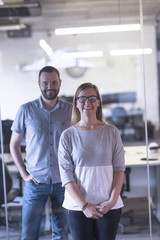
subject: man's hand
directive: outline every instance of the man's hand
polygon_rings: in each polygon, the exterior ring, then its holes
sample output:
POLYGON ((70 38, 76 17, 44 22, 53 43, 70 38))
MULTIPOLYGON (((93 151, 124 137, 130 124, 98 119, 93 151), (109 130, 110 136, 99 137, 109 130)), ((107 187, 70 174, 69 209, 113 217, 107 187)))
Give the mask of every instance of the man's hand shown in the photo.
POLYGON ((38 185, 39 183, 27 172, 26 172, 22 174, 21 175, 24 181, 32 181, 36 184, 38 185))

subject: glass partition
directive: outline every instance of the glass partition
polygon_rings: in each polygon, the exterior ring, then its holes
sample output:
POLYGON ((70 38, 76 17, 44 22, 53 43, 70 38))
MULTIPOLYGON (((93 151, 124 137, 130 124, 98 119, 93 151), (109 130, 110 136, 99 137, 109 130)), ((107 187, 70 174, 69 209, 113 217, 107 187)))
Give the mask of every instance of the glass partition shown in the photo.
MULTIPOLYGON (((152 239, 152 231, 154 228, 154 236, 158 236, 159 232, 158 227, 160 219, 160 194, 159 190, 160 162, 159 146, 160 142, 159 133, 159 78, 157 68, 157 62, 156 29, 154 24, 148 24, 143 21, 142 8, 142 2, 137 0, 133 2, 137 5, 137 15, 139 15, 138 23, 141 23, 141 31, 98 33, 75 35, 57 36, 54 31, 46 32, 40 30, 32 33, 32 38, 18 39, 8 39, 4 33, 0 33, 0 43, 1 86, 0 90, 1 98, 2 123, 4 143, 4 160, 12 176, 12 189, 18 189, 16 201, 15 205, 8 205, 9 225, 9 236, 13 233, 19 238, 21 231, 21 213, 23 190, 23 182, 13 162, 9 148, 9 143, 11 132, 9 130, 16 113, 21 104, 30 101, 39 97, 40 93, 38 85, 38 72, 45 65, 52 65, 56 67, 60 70, 62 82, 60 93, 60 97, 68 101, 72 101, 73 96, 78 86, 84 82, 91 82, 97 85, 101 94, 103 106, 103 116, 105 121, 116 126, 120 132, 124 146, 126 165, 126 169, 123 189, 121 194, 124 202, 124 206, 118 232, 117 239, 144 239, 152 239), (71 59, 62 58, 62 54, 69 52, 86 52, 89 51, 100 51, 104 53, 100 57, 71 59), (38 42, 43 38, 54 50, 54 54, 49 57, 40 47, 38 42), (142 49, 144 49, 144 55, 140 54, 142 49)), ((44 214, 41 226, 40 239, 44 239, 45 234, 51 237, 50 212, 49 208, 50 204, 48 201, 44 214)), ((0 218, 0 229, 4 230, 5 220, 4 203, 2 203, 0 218)), ((25 156, 25 146, 22 146, 22 151, 25 156)))

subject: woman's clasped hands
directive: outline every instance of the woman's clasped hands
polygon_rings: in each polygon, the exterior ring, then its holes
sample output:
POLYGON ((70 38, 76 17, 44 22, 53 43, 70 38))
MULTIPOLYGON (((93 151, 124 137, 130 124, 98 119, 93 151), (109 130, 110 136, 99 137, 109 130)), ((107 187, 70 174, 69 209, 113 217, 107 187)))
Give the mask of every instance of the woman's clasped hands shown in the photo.
POLYGON ((89 202, 86 208, 83 212, 87 218, 97 219, 103 217, 104 214, 108 212, 111 208, 110 203, 107 201, 105 201, 97 205, 91 204, 89 202))
POLYGON ((101 217, 103 217, 103 212, 102 214, 99 210, 99 206, 97 205, 91 204, 89 202, 86 208, 83 212, 87 218, 97 219, 101 217))

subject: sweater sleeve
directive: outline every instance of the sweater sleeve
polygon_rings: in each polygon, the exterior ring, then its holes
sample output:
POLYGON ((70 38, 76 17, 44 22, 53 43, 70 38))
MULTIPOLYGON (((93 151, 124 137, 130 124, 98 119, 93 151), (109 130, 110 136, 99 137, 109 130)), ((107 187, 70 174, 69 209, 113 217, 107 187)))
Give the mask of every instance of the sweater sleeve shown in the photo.
POLYGON ((68 144, 72 141, 69 141, 69 135, 71 134, 67 134, 68 132, 67 130, 63 132, 60 138, 59 144, 58 155, 59 167, 60 171, 60 175, 62 183, 62 186, 64 186, 68 183, 72 181, 76 181, 76 179, 74 175, 74 168, 71 153, 71 144, 68 144))
POLYGON ((113 170, 114 172, 121 171, 125 171, 125 164, 124 153, 124 149, 123 145, 119 132, 117 128, 114 128, 115 132, 114 130, 113 147, 113 170))

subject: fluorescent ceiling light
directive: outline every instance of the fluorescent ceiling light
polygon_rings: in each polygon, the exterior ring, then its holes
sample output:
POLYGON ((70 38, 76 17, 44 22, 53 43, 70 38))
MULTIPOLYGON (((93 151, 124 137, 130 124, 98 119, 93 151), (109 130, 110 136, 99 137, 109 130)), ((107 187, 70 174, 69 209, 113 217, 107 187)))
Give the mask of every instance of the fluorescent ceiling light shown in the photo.
POLYGON ((103 52, 101 51, 89 51, 87 52, 71 52, 63 53, 62 56, 64 58, 86 58, 95 57, 99 57, 103 56, 103 52))
POLYGON ((111 32, 128 31, 136 31, 141 29, 140 24, 128 24, 126 25, 119 25, 101 26, 86 27, 68 28, 63 28, 55 29, 55 34, 58 35, 64 35, 79 34, 94 33, 111 32))
POLYGON ((53 53, 53 51, 51 47, 47 44, 45 40, 41 39, 39 43, 42 49, 46 52, 48 56, 51 56, 53 53))
POLYGON ((120 56, 135 55, 139 55, 146 54, 144 55, 148 54, 152 54, 152 49, 150 48, 146 48, 144 49, 129 49, 115 50, 111 50, 110 53, 111 56, 120 56))
POLYGON ((17 23, 19 24, 14 24, 4 25, 0 25, 0 31, 5 31, 14 30, 18 30, 26 28, 25 24, 17 23))

